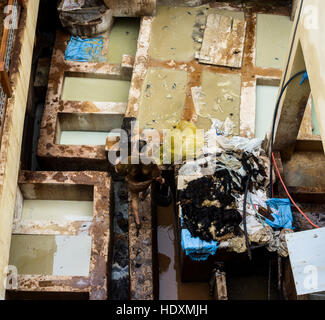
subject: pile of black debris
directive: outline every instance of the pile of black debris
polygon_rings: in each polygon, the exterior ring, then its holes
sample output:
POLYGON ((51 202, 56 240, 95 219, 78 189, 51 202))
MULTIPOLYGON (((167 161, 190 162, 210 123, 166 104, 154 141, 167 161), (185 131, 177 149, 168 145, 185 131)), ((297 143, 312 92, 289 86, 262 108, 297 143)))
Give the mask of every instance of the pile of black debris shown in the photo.
POLYGON ((248 177, 251 176, 249 186, 250 190, 264 189, 267 182, 267 176, 265 168, 264 161, 249 152, 229 151, 217 155, 215 162, 214 171, 212 175, 201 177, 188 183, 185 189, 179 190, 178 199, 182 209, 183 223, 183 227, 187 228, 193 237, 198 237, 203 240, 208 241, 217 240, 229 233, 233 233, 236 235, 241 232, 238 227, 242 220, 242 218, 236 207, 236 196, 241 195, 245 192, 245 188, 248 177))

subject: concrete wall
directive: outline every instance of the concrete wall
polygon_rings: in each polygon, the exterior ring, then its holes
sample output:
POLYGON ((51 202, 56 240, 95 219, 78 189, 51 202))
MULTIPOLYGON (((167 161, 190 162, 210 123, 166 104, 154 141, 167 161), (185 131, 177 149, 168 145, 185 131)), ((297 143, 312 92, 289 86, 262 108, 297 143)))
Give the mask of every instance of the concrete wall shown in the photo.
POLYGON ((8 263, 13 215, 14 211, 21 149, 22 136, 26 107, 34 43, 39 4, 39 0, 27 1, 27 7, 22 10, 19 28, 17 35, 14 56, 15 57, 12 61, 11 81, 13 90, 13 95, 8 101, 0 154, 0 253, 0 298, 4 300, 5 291, 6 267, 8 263))

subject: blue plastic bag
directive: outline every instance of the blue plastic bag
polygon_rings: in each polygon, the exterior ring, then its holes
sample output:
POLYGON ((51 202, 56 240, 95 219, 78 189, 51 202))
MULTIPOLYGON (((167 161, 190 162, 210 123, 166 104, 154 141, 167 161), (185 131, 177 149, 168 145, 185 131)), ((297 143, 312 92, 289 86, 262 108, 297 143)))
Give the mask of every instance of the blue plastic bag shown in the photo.
POLYGON ((218 247, 218 243, 215 241, 207 242, 202 240, 198 237, 194 238, 188 229, 184 228, 183 223, 183 218, 182 213, 180 218, 181 222, 181 245, 186 255, 190 257, 194 261, 203 261, 207 260, 210 255, 214 255, 217 251, 218 247))
POLYGON ((106 61, 102 54, 103 48, 104 48, 103 37, 101 36, 93 38, 84 39, 77 37, 72 36, 69 42, 65 52, 65 59, 68 60, 82 62, 101 62, 106 61))
POLYGON ((289 199, 282 199, 274 198, 266 201, 266 204, 271 208, 275 209, 278 213, 273 213, 271 214, 274 219, 274 221, 268 220, 270 219, 265 219, 265 222, 271 226, 272 227, 278 229, 282 228, 289 229, 293 229, 292 225, 293 219, 291 208, 291 203, 289 199))
POLYGON ((181 233, 181 244, 184 251, 186 255, 190 257, 193 261, 203 261, 207 260, 210 255, 214 255, 217 251, 218 247, 218 243, 214 241, 208 242, 204 241, 197 237, 196 238, 192 237, 190 231, 187 229, 182 228, 181 233))

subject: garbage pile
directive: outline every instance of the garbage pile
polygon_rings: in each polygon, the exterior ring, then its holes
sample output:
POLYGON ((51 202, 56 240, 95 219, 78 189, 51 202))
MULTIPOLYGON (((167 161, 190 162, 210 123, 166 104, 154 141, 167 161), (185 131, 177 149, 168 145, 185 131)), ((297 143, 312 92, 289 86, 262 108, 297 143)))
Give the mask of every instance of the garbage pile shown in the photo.
POLYGON ((197 238, 206 242, 216 241, 220 246, 239 253, 247 251, 243 223, 243 211, 244 195, 247 181, 249 178, 246 211, 247 234, 250 242, 260 245, 265 245, 269 251, 276 251, 282 256, 288 256, 284 233, 292 232, 292 216, 290 203, 289 199, 267 199, 266 191, 269 183, 269 160, 261 146, 262 139, 250 139, 242 137, 228 137, 216 134, 220 122, 215 122, 211 129, 205 137, 205 145, 200 156, 193 160, 185 162, 179 170, 179 176, 183 177, 186 182, 178 189, 178 203, 181 208, 181 214, 182 228, 187 229, 193 238, 197 238))
POLYGON ((257 189, 265 186, 267 174, 266 176, 264 163, 251 153, 232 152, 225 152, 217 155, 215 162, 215 170, 213 174, 209 176, 204 176, 190 182, 185 190, 180 190, 178 199, 181 204, 184 222, 184 226, 190 231, 192 235, 206 241, 216 240, 228 233, 234 232, 242 220, 240 213, 237 210, 235 193, 244 193, 247 178, 251 175, 250 187, 257 189))

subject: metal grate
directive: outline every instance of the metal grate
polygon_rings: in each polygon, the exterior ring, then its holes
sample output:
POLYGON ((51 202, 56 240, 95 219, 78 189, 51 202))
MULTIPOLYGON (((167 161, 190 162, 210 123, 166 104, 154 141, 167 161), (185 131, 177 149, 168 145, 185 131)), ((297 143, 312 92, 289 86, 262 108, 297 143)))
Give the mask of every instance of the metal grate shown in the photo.
MULTIPOLYGON (((12 51, 14 43, 15 38, 16 30, 15 28, 10 28, 8 34, 6 49, 4 60, 4 65, 5 69, 9 74, 9 70, 10 64, 12 51)), ((7 97, 0 83, 0 126, 2 125, 4 109, 7 97)), ((12 17, 13 25, 17 25, 18 27, 18 9, 19 9, 17 0, 14 0, 13 5, 13 6, 17 9, 12 11, 12 17)))
POLYGON ((3 89, 1 85, 0 86, 0 126, 2 125, 3 113, 3 108, 5 104, 6 96, 3 89))
MULTIPOLYGON (((10 28, 7 43, 7 45, 5 57, 5 67, 7 71, 8 73, 9 71, 10 62, 11 56, 15 35, 15 30, 14 28, 10 28)), ((13 10, 12 14, 12 18, 14 22, 14 24, 18 25, 18 5, 17 0, 15 0, 13 4, 16 9, 17 10, 13 10)))

